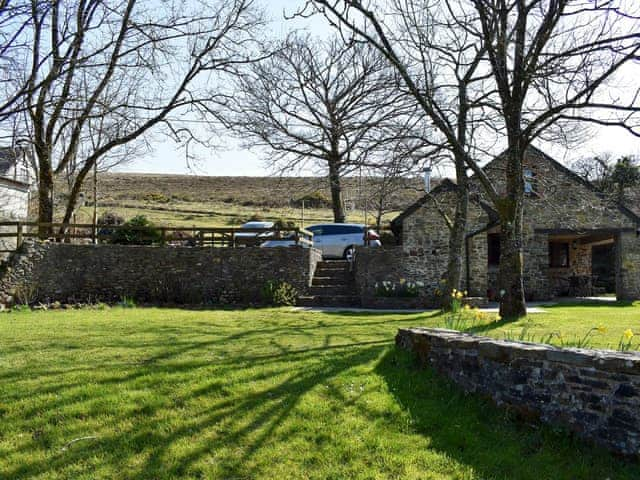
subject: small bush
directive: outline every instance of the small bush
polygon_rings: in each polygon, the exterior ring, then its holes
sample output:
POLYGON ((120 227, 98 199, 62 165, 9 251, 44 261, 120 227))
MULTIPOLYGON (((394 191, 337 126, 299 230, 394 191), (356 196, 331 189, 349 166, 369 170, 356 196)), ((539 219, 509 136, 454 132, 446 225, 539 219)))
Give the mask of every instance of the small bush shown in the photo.
POLYGON ((293 230, 298 227, 297 226, 295 222, 291 220, 287 220, 283 218, 280 218, 274 222, 274 228, 284 230, 293 230))
POLYGON ((301 207, 304 200, 305 208, 315 208, 319 209, 324 208, 331 208, 331 202, 329 198, 323 193, 319 191, 314 191, 314 192, 304 195, 292 201, 292 206, 297 207, 301 207))
POLYGON ((162 193, 155 192, 152 192, 144 194, 143 199, 144 201, 156 203, 169 203, 171 200, 171 198, 167 196, 162 193))
POLYGON ((100 225, 122 225, 125 221, 124 217, 121 216, 114 212, 104 212, 97 218, 97 223, 100 225))
POLYGON ((288 283, 283 281, 278 281, 270 280, 262 288, 261 294, 263 302, 268 305, 279 306, 291 306, 296 304, 298 293, 295 287, 288 283))
POLYGON ((37 299, 38 295, 38 290, 37 285, 32 282, 26 282, 26 281, 17 285, 16 285, 13 292, 13 296, 16 304, 20 305, 27 306, 34 304, 37 299))
POLYGON ((131 227, 129 228, 123 228, 115 230, 111 239, 111 243, 125 245, 150 245, 161 240, 161 232, 143 215, 138 215, 124 223, 123 227, 131 227))

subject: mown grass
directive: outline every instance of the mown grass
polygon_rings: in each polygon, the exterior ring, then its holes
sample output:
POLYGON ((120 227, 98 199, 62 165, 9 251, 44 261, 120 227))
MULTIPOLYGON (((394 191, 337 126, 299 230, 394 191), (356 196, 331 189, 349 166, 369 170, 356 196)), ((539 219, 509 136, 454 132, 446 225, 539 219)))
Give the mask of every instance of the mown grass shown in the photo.
MULTIPOLYGON (((621 341, 632 350, 640 350, 640 302, 605 302, 592 301, 588 302, 563 303, 543 306, 545 313, 531 314, 518 321, 490 321, 468 326, 463 329, 471 333, 499 338, 549 343, 557 346, 595 348, 617 350, 621 341), (630 328, 634 335, 629 341, 623 338, 623 333, 630 328)), ((440 326, 445 326, 441 321, 440 326)))
MULTIPOLYGON (((81 479, 257 478, 378 479, 639 479, 640 468, 548 428, 524 424, 475 396, 467 396, 429 370, 417 370, 411 357, 395 350, 392 341, 398 327, 439 324, 439 314, 375 314, 294 312, 286 310, 204 311, 114 308, 101 311, 54 311, 0 315, 0 478, 81 479)), ((550 315, 570 317, 572 309, 550 315)))

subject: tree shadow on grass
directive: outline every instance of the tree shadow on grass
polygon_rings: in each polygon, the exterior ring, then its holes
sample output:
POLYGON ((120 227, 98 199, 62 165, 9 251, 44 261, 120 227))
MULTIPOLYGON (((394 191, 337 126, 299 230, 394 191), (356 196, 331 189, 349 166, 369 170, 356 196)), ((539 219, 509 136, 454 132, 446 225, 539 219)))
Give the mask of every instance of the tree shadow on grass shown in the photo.
MULTIPOLYGON (((133 457, 143 454, 144 461, 128 471, 127 478, 198 478, 206 475, 197 464, 214 450, 226 450, 241 452, 226 458, 218 467, 223 478, 252 478, 251 458, 274 438, 274 433, 308 392, 344 371, 376 360, 388 346, 389 341, 372 341, 347 344, 294 349, 278 348, 275 353, 251 356, 247 354, 216 366, 215 370, 198 370, 203 364, 195 364, 196 373, 190 371, 191 365, 174 365, 170 373, 178 373, 177 381, 187 381, 204 374, 216 372, 210 379, 192 384, 166 404, 167 364, 147 363, 128 375, 116 375, 94 381, 98 385, 130 386, 135 379, 159 377, 144 387, 156 391, 161 398, 158 405, 139 405, 133 411, 130 406, 118 412, 107 402, 104 408, 109 412, 111 422, 118 427, 72 448, 60 450, 55 441, 47 440, 46 432, 38 433, 31 448, 48 450, 47 455, 19 463, 3 473, 8 478, 27 478, 40 475, 65 474, 67 465, 91 465, 98 457, 100 465, 114 472, 120 471, 133 457), (244 368, 248 372, 241 375, 240 392, 256 381, 266 380, 266 385, 238 394, 238 381, 231 376, 244 368), (158 428, 159 419, 168 415, 178 422, 170 428, 158 428), (204 400, 203 408, 188 408, 189 416, 181 419, 180 408, 204 400), (190 445, 176 453, 176 444, 190 445), (312 362, 294 365, 301 357, 312 362)), ((74 402, 86 399, 86 395, 68 395, 62 384, 54 402, 48 402, 47 409, 72 407, 74 402)), ((79 424, 72 434, 80 438, 86 435, 79 424)), ((100 416, 103 412, 93 413, 100 416)))
POLYGON ((418 368, 414 355, 398 350, 391 350, 381 359, 375 371, 383 377, 397 401, 410 415, 415 432, 430 439, 430 446, 472 469, 475 474, 473 478, 522 480, 561 479, 640 479, 640 465, 617 458, 602 449, 591 446, 565 432, 553 429, 548 426, 527 424, 479 395, 465 394, 460 388, 429 368, 418 368))

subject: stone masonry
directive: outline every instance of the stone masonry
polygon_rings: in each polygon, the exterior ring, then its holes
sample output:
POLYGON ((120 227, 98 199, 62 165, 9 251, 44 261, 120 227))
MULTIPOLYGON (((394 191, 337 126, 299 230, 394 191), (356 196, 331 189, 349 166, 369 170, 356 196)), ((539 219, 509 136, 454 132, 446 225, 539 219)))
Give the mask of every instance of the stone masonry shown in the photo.
MULTIPOLYGON (((523 235, 525 293, 528 300, 544 300, 563 295, 582 296, 591 294, 591 259, 592 245, 613 244, 619 260, 615 264, 618 299, 640 299, 640 218, 629 208, 601 195, 589 184, 554 160, 535 148, 530 148, 525 158, 525 168, 530 174, 532 192, 525 196, 523 235), (550 244, 554 242, 569 245, 568 266, 552 266, 550 260, 550 244)), ((394 220, 392 226, 401 243, 403 254, 416 260, 411 264, 412 274, 421 268, 423 281, 433 290, 446 273, 449 232, 443 214, 453 218, 455 203, 455 183, 445 181, 394 220)), ((490 234, 499 234, 497 214, 476 177, 470 177, 470 199, 462 287, 475 297, 498 291, 497 265, 489 265, 487 247, 490 234)), ((504 182, 504 159, 498 157, 485 167, 485 171, 500 191, 504 182)))
POLYGON ((507 406, 528 419, 538 419, 545 423, 567 429, 582 438, 620 454, 640 458, 640 352, 622 353, 610 351, 568 348, 563 349, 547 345, 506 341, 480 337, 449 330, 422 328, 400 329, 395 339, 397 346, 416 354, 421 364, 431 366, 467 391, 489 396, 496 404, 507 406))
POLYGON ((166 247, 111 245, 82 245, 28 242, 10 260, 0 274, 0 303, 13 303, 18 296, 27 297, 28 302, 114 302, 128 296, 140 302, 191 304, 255 304, 260 302, 262 288, 268 280, 287 281, 303 295, 307 291, 320 256, 317 250, 298 247, 284 248, 246 248, 166 247))

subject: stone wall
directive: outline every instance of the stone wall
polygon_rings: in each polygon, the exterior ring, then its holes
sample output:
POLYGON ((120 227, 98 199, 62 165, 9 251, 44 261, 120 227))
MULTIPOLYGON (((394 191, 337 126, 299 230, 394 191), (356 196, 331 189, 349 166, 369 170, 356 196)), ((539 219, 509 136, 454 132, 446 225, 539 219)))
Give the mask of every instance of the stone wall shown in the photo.
POLYGON ((505 405, 529 419, 535 418, 552 425, 568 429, 585 439, 620 454, 640 457, 640 353, 621 353, 610 351, 575 349, 562 349, 547 345, 512 342, 479 337, 450 330, 413 328, 399 330, 396 339, 397 346, 415 353, 422 364, 427 364, 459 385, 466 391, 487 395, 499 405, 505 405))
POLYGON ((301 294, 306 293, 321 254, 317 250, 298 247, 284 248, 248 248, 164 247, 109 245, 80 245, 28 242, 4 267, 4 274, 0 276, 0 303, 9 303, 12 296, 28 295, 32 302, 113 302, 129 296, 140 302, 191 304, 255 304, 260 302, 262 288, 268 280, 283 280, 295 286, 301 294))
MULTIPOLYGON (((583 291, 569 288, 571 278, 591 276, 591 249, 589 245, 581 245, 571 252, 570 269, 549 269, 549 242, 557 232, 575 231, 584 234, 610 232, 611 239, 620 233, 619 266, 618 283, 623 282, 619 289, 619 297, 640 299, 640 240, 634 233, 639 226, 637 221, 609 198, 603 197, 581 179, 537 150, 529 149, 524 160, 525 167, 534 174, 534 192, 525 196, 523 234, 525 291, 528 300, 546 300, 561 294, 590 294, 588 284, 583 291)), ((425 281, 431 283, 446 275, 449 232, 442 214, 453 217, 455 202, 455 191, 449 189, 434 189, 432 196, 424 197, 420 204, 410 208, 410 214, 401 218, 401 240, 404 251, 421 260, 425 281)), ((465 267, 462 287, 474 295, 484 296, 488 291, 496 292, 498 288, 497 270, 487 266, 487 233, 500 231, 487 212, 493 205, 475 176, 470 179, 470 199, 467 230, 469 283, 465 267)), ((499 190, 503 190, 505 166, 504 158, 497 158, 486 167, 486 171, 499 190)), ((419 268, 418 262, 414 262, 413 269, 419 268)))
POLYGON ((433 294, 433 290, 438 287, 440 267, 437 262, 432 263, 429 268, 424 268, 424 251, 405 251, 402 246, 375 248, 357 247, 353 267, 353 272, 357 293, 360 297, 362 306, 368 308, 433 308, 439 305, 433 294), (411 298, 395 298, 379 297, 375 295, 376 283, 388 281, 398 284, 401 280, 412 282, 421 282, 424 286, 420 288, 419 297, 411 298))

